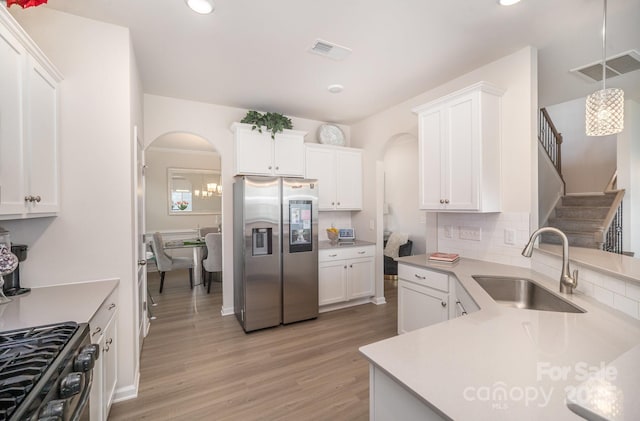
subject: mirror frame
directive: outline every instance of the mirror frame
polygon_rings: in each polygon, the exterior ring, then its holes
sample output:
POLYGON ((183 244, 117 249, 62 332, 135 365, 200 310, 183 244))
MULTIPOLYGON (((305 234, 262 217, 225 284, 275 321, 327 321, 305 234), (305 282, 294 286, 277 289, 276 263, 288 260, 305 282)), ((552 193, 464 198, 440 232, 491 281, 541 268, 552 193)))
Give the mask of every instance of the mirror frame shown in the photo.
MULTIPOLYGON (((221 184, 221 172, 218 170, 196 169, 186 168, 179 168, 169 167, 167 170, 167 196, 168 214, 172 216, 181 215, 181 216, 196 215, 222 215, 221 202, 219 210, 211 209, 213 210, 201 210, 197 211, 189 210, 174 210, 173 205, 172 194, 175 190, 172 182, 175 175, 197 175, 203 178, 206 176, 217 176, 219 187, 221 184)), ((218 195, 213 195, 221 198, 222 192, 218 195)), ((192 194, 197 189, 193 189, 192 194)), ((204 179, 202 184, 205 184, 204 179)))

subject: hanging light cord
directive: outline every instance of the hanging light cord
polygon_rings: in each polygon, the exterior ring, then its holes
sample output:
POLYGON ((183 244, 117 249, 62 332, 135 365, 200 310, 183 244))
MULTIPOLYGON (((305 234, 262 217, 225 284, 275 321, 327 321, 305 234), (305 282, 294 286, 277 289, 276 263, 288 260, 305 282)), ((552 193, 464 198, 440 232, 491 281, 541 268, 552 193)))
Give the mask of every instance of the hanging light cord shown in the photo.
POLYGON ((604 0, 603 27, 602 25, 603 37, 603 45, 602 49, 603 53, 602 68, 603 90, 605 89, 606 85, 605 80, 606 82, 606 24, 607 4, 607 0, 604 0))

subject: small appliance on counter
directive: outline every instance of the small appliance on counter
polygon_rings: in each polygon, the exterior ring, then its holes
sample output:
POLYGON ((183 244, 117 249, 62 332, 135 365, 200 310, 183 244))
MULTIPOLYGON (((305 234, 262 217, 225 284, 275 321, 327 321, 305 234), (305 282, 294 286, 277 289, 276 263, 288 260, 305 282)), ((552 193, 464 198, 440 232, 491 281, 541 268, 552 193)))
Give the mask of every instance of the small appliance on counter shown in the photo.
POLYGON ((3 287, 3 290, 6 296, 14 296, 23 294, 30 292, 31 288, 23 288, 20 284, 20 263, 27 259, 27 253, 28 245, 12 244, 11 248, 11 252, 18 257, 18 265, 14 271, 4 277, 5 283, 3 287))
POLYGON ((355 230, 352 228, 342 228, 338 229, 338 241, 348 241, 352 242, 355 241, 355 230))

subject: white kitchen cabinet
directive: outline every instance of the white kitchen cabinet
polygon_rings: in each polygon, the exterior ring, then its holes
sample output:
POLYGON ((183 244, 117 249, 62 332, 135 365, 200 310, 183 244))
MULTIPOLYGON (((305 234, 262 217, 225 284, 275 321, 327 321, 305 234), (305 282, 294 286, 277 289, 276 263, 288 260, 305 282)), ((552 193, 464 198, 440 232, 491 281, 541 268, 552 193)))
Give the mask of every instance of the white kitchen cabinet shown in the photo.
POLYGON ((113 401, 117 380, 117 323, 118 317, 117 288, 105 301, 92 318, 89 324, 91 331, 91 342, 99 345, 100 353, 93 370, 93 381, 90 398, 90 421, 106 421, 113 401))
POLYGON ((450 319, 450 280, 448 275, 438 272, 399 263, 398 268, 398 333, 401 334, 450 319))
POLYGON ((59 209, 58 106, 59 96, 59 83, 62 79, 61 75, 17 24, 4 8, 0 8, 0 66, 3 70, 3 76, 0 82, 0 158, 0 219, 16 219, 54 215, 59 209))
POLYGON ((458 317, 467 315, 473 312, 480 310, 480 308, 471 297, 470 295, 458 280, 456 279, 454 283, 454 294, 455 313, 454 317, 458 317))
POLYGON ((419 124, 419 191, 420 209, 433 211, 496 212, 501 211, 501 172, 500 99, 503 91, 484 82, 480 82, 469 87, 413 109, 418 114, 419 124))
POLYGON ((271 133, 264 129, 262 133, 252 129, 252 124, 234 123, 230 128, 234 132, 235 164, 235 174, 254 175, 279 176, 304 177, 305 169, 304 137, 306 132, 290 130, 286 130, 276 135, 275 139, 271 139, 271 133))
POLYGON ((359 149, 316 144, 306 144, 305 161, 305 177, 319 180, 319 211, 340 210, 362 210, 362 192, 363 188, 362 167, 362 151, 359 149))
POLYGON ((373 245, 365 246, 319 250, 319 306, 325 306, 338 303, 360 304, 374 295, 375 260, 374 256, 375 249, 373 245))

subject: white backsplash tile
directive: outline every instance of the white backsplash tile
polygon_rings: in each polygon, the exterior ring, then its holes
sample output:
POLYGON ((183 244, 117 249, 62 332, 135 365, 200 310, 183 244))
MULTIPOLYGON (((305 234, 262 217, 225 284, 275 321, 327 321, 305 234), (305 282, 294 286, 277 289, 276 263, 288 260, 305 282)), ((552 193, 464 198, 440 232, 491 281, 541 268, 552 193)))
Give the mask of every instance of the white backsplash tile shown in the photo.
POLYGON ((526 267, 530 265, 529 259, 522 257, 521 252, 529 238, 529 213, 507 212, 503 213, 481 214, 438 213, 438 250, 444 252, 457 253, 464 257, 485 260, 500 263, 526 267), (481 241, 460 239, 460 227, 472 227, 481 229, 481 241), (505 229, 514 230, 514 244, 505 244, 505 229), (452 238, 445 237, 445 226, 452 226, 452 238))
POLYGON ((636 301, 619 294, 614 294, 613 301, 613 307, 637 319, 640 318, 640 313, 639 315, 640 308, 640 304, 636 301))
MULTIPOLYGON (((319 230, 318 237, 319 241, 324 241, 328 240, 326 229, 332 226, 339 228, 352 228, 351 212, 345 211, 328 212, 322 211, 324 212, 319 212, 319 216, 318 220, 319 230)), ((358 234, 356 231, 356 238, 358 234)))

